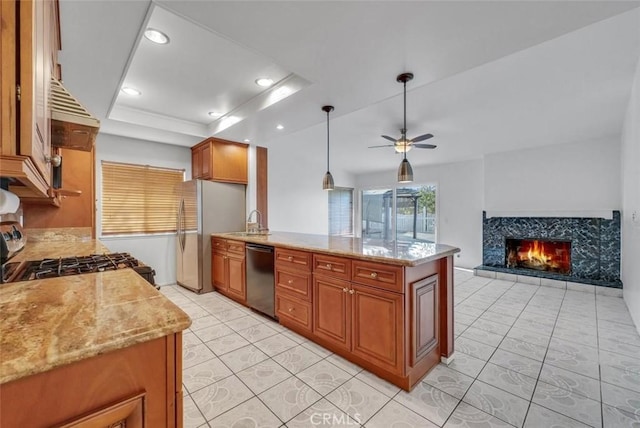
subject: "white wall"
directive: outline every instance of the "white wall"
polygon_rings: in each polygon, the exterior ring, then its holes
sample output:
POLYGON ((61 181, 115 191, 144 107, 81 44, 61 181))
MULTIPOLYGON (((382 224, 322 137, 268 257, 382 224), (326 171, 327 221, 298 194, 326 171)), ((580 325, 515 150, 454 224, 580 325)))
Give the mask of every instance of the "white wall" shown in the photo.
MULTIPOLYGON (((269 228, 274 231, 283 231, 316 234, 328 234, 328 192, 322 189, 322 182, 326 169, 326 146, 319 144, 304 143, 294 138, 280 141, 276 144, 270 144, 268 155, 268 186, 269 228)), ((354 187, 353 175, 343 171, 331 170, 336 187, 354 187)))
POLYGON ((191 177, 191 153, 190 148, 170 145, 99 133, 96 144, 96 233, 98 237, 112 252, 128 252, 146 264, 154 268, 156 272, 156 283, 160 285, 175 283, 176 277, 176 239, 175 234, 141 235, 136 236, 108 237, 101 237, 101 222, 102 178, 101 160, 139 164, 180 169, 185 169, 187 179, 191 177))
POLYGON ((486 155, 484 159, 485 176, 484 202, 486 211, 576 211, 619 210, 621 206, 620 177, 620 146, 619 137, 608 139, 549 146, 539 148, 498 153, 486 155))
POLYGON ((636 71, 636 75, 628 109, 626 116, 622 140, 621 156, 622 170, 622 258, 621 275, 623 283, 623 296, 638 330, 640 333, 640 263, 637 263, 640 259, 640 62, 636 71))
MULTIPOLYGON (((454 258, 455 266, 472 268, 482 264, 482 232, 483 188, 483 161, 478 159, 469 161, 420 167, 414 168, 414 182, 410 185, 437 184, 437 238, 439 243, 451 245, 461 248, 461 252, 454 258)), ((360 189, 378 187, 392 187, 397 186, 396 178, 397 170, 356 175, 356 186, 360 189)))

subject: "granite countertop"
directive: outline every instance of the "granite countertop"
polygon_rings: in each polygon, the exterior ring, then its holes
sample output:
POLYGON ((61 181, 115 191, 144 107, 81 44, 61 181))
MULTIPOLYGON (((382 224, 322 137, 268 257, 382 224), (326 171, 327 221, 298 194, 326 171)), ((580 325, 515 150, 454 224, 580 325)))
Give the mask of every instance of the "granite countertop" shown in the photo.
POLYGON ((82 241, 65 242, 61 241, 48 241, 34 242, 30 241, 27 235, 27 243, 24 249, 17 253, 14 257, 9 260, 11 262, 20 262, 25 261, 40 260, 48 258, 53 258, 79 256, 94 254, 101 254, 110 252, 108 248, 103 245, 100 241, 94 239, 90 239, 82 241))
MULTIPOLYGON (((185 313, 131 269, 119 270, 13 283, 0 285, 0 384, 45 371, 80 360, 182 331, 190 326, 191 320, 185 313)), ((86 242, 66 244, 62 242, 45 242, 29 245, 15 261, 109 252, 99 241, 92 240, 86 242)))
POLYGON ((233 233, 215 233, 211 236, 260 244, 322 253, 355 258, 363 260, 376 261, 405 266, 415 266, 457 253, 461 249, 447 245, 424 242, 386 242, 382 240, 367 239, 321 235, 295 233, 289 232, 273 232, 268 235, 245 235, 233 233))

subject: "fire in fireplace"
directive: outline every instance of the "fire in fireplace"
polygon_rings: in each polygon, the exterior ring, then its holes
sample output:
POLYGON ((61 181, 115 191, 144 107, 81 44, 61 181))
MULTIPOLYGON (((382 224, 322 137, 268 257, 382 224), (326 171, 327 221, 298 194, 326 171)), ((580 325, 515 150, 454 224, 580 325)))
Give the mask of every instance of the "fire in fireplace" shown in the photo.
POLYGON ((508 268, 521 268, 552 272, 563 274, 571 274, 571 241, 563 240, 535 239, 526 239, 506 238, 506 246, 505 263, 508 268))

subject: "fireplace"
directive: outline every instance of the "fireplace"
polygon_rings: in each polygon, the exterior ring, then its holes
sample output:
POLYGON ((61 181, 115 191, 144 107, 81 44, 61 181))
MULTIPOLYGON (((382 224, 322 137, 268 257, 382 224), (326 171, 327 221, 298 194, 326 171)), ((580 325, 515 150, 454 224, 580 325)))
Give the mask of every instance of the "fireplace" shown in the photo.
POLYGON ((505 243, 505 264, 507 268, 531 269, 531 270, 551 272, 567 275, 571 273, 571 240, 558 240, 539 238, 529 238, 523 239, 507 237, 505 243))
POLYGON ((483 238, 482 247, 483 263, 478 269, 503 273, 579 283, 621 288, 623 284, 620 280, 621 217, 619 211, 613 211, 611 218, 599 217, 537 217, 489 216, 483 211, 483 238), (543 257, 535 252, 542 252, 543 257))

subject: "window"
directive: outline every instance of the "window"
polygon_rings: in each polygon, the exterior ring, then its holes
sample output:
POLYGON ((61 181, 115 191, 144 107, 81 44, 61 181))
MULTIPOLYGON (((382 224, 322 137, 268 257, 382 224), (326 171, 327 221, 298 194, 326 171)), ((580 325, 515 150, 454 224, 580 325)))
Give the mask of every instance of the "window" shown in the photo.
POLYGON ((184 170, 180 170, 102 161, 102 235, 144 233, 174 232, 176 228, 177 206, 177 184, 184 180, 184 170))
POLYGON ((353 236, 353 189, 349 188, 339 188, 337 187, 333 190, 328 192, 329 204, 329 235, 346 236, 353 236))
POLYGON ((422 186, 365 190, 362 194, 362 237, 366 239, 381 239, 387 241, 397 240, 398 242, 415 241, 423 241, 436 242, 436 185, 424 185, 422 186))

